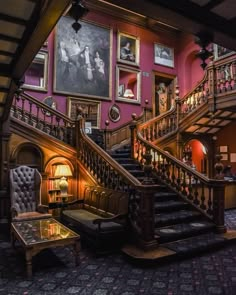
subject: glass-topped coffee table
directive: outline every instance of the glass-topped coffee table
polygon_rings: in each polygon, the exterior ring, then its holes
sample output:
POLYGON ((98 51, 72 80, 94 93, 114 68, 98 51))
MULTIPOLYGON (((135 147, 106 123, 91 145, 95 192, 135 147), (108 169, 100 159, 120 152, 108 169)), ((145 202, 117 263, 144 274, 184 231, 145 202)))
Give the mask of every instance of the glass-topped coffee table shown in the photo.
POLYGON ((75 258, 75 264, 78 265, 79 263, 80 241, 80 236, 59 222, 52 218, 47 219, 42 219, 26 221, 16 222, 11 222, 11 236, 12 246, 15 247, 15 241, 18 240, 21 244, 25 251, 27 270, 27 274, 28 278, 32 278, 32 257, 44 249, 54 247, 72 245, 73 247, 75 258))

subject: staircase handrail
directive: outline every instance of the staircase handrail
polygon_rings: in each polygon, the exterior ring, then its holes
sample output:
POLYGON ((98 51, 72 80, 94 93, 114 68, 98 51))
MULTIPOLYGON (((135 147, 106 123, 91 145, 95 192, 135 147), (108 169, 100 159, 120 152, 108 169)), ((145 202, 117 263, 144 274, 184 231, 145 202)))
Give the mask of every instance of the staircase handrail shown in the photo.
POLYGON ((75 146, 75 137, 74 133, 75 121, 70 119, 69 117, 58 111, 52 108, 25 92, 21 92, 16 94, 15 95, 11 109, 11 116, 20 120, 26 124, 30 125, 43 132, 73 146, 75 146))
POLYGON ((158 147, 143 137, 137 125, 133 129, 133 133, 131 136, 133 139, 134 152, 133 153, 134 158, 144 167, 149 166, 155 176, 166 185, 175 191, 216 224, 219 231, 225 231, 224 222, 224 191, 225 183, 223 180, 211 179, 203 175, 158 147))
POLYGON ((132 187, 142 185, 139 181, 125 169, 120 165, 107 153, 99 146, 95 144, 93 140, 88 137, 85 132, 84 123, 84 119, 81 115, 76 122, 76 133, 77 143, 78 157, 81 162, 90 172, 97 180, 99 184, 105 187, 120 190, 128 185, 132 187))
MULTIPOLYGON (((123 142, 128 143, 129 140, 130 142, 130 124, 132 120, 131 120, 127 122, 123 124, 122 124, 118 127, 111 129, 106 128, 106 133, 107 147, 110 151, 111 150, 117 145, 119 145, 123 142)), ((137 120, 140 124, 144 119, 144 113, 143 111, 137 119, 137 120)))

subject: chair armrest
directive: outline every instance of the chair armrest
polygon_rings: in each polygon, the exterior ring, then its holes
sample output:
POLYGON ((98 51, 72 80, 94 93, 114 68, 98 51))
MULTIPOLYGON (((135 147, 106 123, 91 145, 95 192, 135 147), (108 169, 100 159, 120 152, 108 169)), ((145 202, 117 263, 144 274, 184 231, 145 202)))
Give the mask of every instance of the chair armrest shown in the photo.
POLYGON ((49 208, 49 206, 41 204, 39 204, 37 208, 38 212, 43 213, 47 213, 49 208))
POLYGON ((11 214, 12 218, 16 217, 18 214, 18 213, 15 207, 11 207, 11 214))
POLYGON ((66 203, 68 206, 78 204, 83 204, 84 202, 84 200, 82 199, 77 199, 77 200, 70 202, 66 202, 66 203))
POLYGON ((101 229, 101 225, 102 223, 113 222, 120 221, 120 224, 121 222, 126 220, 127 216, 126 214, 119 214, 112 217, 104 218, 98 218, 93 221, 93 224, 97 224, 98 226, 99 231, 101 229))

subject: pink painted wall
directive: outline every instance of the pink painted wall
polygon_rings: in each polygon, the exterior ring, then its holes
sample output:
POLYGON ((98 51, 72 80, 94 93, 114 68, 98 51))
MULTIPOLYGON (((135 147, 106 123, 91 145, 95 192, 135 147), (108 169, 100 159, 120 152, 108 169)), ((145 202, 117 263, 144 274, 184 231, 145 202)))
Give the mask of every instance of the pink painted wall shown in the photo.
MULTIPOLYGON (((112 52, 112 94, 111 101, 101 101, 101 128, 104 128, 106 119, 109 119, 108 114, 110 107, 115 103, 121 108, 121 117, 120 121, 116 123, 110 122, 109 129, 116 128, 130 120, 132 113, 141 114, 146 100, 149 101, 148 107, 152 107, 153 71, 157 71, 163 73, 178 76, 178 81, 180 88, 181 97, 190 90, 203 75, 203 71, 200 66, 200 61, 194 56, 198 49, 191 37, 181 34, 177 39, 173 34, 169 35, 165 32, 156 33, 140 27, 136 26, 129 23, 125 23, 108 15, 97 12, 90 12, 86 17, 86 19, 111 28, 113 33, 112 52), (140 37, 140 67, 132 67, 141 71, 141 105, 136 105, 129 103, 116 101, 116 75, 117 55, 117 36, 119 31, 125 33, 140 37), (167 47, 174 48, 174 68, 154 64, 154 43, 158 43, 166 45, 167 47)), ((47 92, 27 91, 27 92, 41 101, 47 96, 52 95, 56 101, 58 111, 67 114, 67 100, 65 95, 61 95, 53 92, 54 52, 54 39, 55 31, 53 31, 48 39, 48 47, 43 49, 48 50, 49 56, 48 81, 48 88, 47 92)), ((78 94, 78 97, 82 98, 82 96, 78 94)))

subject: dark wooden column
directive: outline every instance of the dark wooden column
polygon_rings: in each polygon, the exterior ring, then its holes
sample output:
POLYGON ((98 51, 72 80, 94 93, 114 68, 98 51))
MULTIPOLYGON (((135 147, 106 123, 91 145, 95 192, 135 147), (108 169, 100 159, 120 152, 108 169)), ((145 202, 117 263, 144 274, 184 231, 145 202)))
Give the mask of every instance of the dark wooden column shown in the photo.
POLYGON ((10 215, 10 205, 9 188, 9 184, 8 186, 9 180, 9 140, 11 135, 9 127, 9 120, 8 120, 4 122, 0 122, 0 223, 7 223, 10 215))

